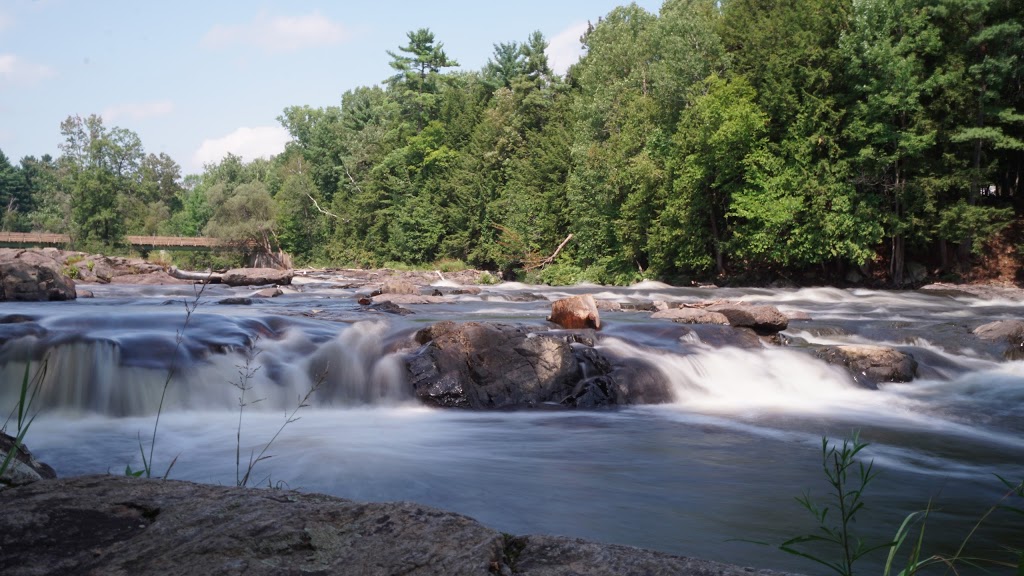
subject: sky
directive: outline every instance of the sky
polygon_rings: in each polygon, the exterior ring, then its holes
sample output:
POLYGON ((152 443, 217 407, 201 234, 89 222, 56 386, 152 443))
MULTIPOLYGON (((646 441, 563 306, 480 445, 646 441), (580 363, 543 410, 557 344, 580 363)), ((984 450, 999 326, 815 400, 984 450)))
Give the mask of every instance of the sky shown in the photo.
MULTIPOLYGON (((105 126, 130 129, 139 135, 147 153, 167 153, 182 166, 184 173, 201 172, 204 164, 219 161, 229 151, 247 160, 279 153, 290 138, 276 119, 286 107, 300 105, 318 107, 338 105, 345 90, 378 84, 392 74, 387 52, 407 43, 406 32, 424 27, 431 29, 450 57, 458 61, 462 70, 480 70, 492 54, 494 43, 526 40, 531 32, 539 29, 549 41, 549 61, 561 73, 580 56, 579 38, 589 21, 594 21, 624 1, 608 0, 519 0, 499 3, 481 0, 389 1, 228 1, 0 0, 0 149, 14 164, 25 156, 60 155, 60 123, 70 115, 101 114, 105 126)), ((655 14, 662 0, 637 0, 637 4, 655 14)))

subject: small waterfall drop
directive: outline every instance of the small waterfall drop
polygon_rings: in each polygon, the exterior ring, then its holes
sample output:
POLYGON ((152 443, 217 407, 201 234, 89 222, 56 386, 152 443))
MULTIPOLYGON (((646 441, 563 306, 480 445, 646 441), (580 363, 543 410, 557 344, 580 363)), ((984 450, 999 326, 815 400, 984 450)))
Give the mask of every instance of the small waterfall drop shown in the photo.
POLYGON ((5 347, 9 361, 0 368, 0 407, 15 406, 27 363, 16 358, 39 358, 30 362, 30 375, 41 374, 35 407, 50 411, 97 414, 116 417, 155 414, 166 382, 167 388, 164 410, 203 410, 236 409, 243 400, 251 410, 284 410, 292 408, 314 388, 318 389, 310 397, 311 404, 341 406, 376 404, 394 405, 412 398, 406 389, 404 370, 398 358, 385 352, 383 341, 387 327, 383 322, 362 322, 343 326, 335 338, 317 343, 298 330, 287 331, 281 339, 252 338, 249 348, 227 348, 190 362, 188 355, 179 355, 179 361, 162 369, 123 363, 122 347, 132 343, 100 339, 84 339, 55 343, 26 337, 5 347))

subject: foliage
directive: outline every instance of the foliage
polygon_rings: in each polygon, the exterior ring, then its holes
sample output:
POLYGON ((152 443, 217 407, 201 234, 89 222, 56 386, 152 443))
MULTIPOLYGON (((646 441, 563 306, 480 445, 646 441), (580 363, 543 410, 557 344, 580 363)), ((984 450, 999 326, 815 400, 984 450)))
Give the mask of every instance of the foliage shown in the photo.
POLYGON ((415 28, 385 58, 394 73, 379 85, 351 89, 333 107, 288 106, 278 119, 293 138, 277 157, 244 162, 232 154, 187 177, 168 155, 147 153, 138 135, 95 116, 66 118, 60 157, 25 157, 17 165, 0 154, 0 226, 5 230, 70 231, 79 246, 117 247, 126 234, 213 235, 268 252, 289 251, 299 263, 373 266, 390 260, 422 265, 448 258, 515 276, 552 253, 562 239, 574 234, 550 279, 628 282, 641 276, 675 280, 735 273, 755 274, 886 266, 890 283, 902 286, 905 264, 911 257, 945 273, 963 272, 981 245, 1024 210, 1024 64, 1024 16, 1013 0, 795 0, 667 0, 655 14, 633 4, 617 7, 589 27, 580 40, 586 54, 561 77, 549 67, 546 38, 538 31, 518 40, 499 39, 482 70, 461 70, 432 30, 415 28))
POLYGON ((13 417, 15 421, 15 428, 12 447, 0 462, 0 478, 6 473, 20 448, 23 444, 24 438, 39 412, 33 410, 33 405, 47 373, 48 360, 44 359, 40 369, 31 375, 31 362, 27 362, 19 390, 18 400, 11 413, 0 430, 6 432, 7 426, 13 417))

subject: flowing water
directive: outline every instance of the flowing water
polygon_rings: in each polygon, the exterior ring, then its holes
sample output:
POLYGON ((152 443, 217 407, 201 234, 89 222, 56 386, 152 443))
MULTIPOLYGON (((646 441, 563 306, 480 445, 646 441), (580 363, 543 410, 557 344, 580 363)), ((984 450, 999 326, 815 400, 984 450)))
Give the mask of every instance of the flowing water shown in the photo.
MULTIPOLYGON (((507 283, 447 303, 416 306, 409 317, 363 312, 340 277, 297 278, 297 290, 247 306, 217 305, 218 300, 250 291, 209 285, 189 317, 184 303, 196 301, 192 286, 94 286, 95 298, 63 303, 0 303, 0 409, 13 405, 27 362, 47 368, 39 401, 44 410, 29 432, 26 443, 61 475, 122 472, 126 465, 140 468, 139 440, 148 444, 165 379, 174 367, 158 432, 154 465, 159 473, 177 456, 171 477, 230 485, 281 427, 314 382, 323 382, 311 400, 283 430, 253 471, 254 481, 363 500, 410 500, 464 513, 502 532, 567 535, 743 564, 821 573, 821 567, 749 541, 777 542, 815 529, 815 522, 793 499, 806 491, 823 499, 828 492, 820 470, 822 436, 840 440, 857 430, 870 445, 862 454, 881 473, 864 495, 868 504, 855 528, 873 543, 890 539, 907 513, 932 505, 927 542, 949 553, 1005 491, 997 477, 1024 480, 1024 362, 1004 362, 999 349, 969 336, 971 329, 988 321, 1023 316, 1024 303, 954 294, 832 289, 683 289, 650 282, 619 289, 591 286, 556 289, 507 283), (407 389, 397 350, 415 330, 442 319, 543 323, 552 299, 586 292, 623 303, 725 299, 776 305, 786 313, 804 312, 812 319, 790 323, 787 346, 753 350, 708 345, 715 334, 651 318, 644 312, 604 312, 600 344, 619 355, 643 357, 660 367, 675 387, 675 403, 607 411, 474 412, 433 410, 418 406, 407 389), (839 343, 882 343, 913 354, 920 363, 918 380, 869 390, 858 387, 847 373, 811 357, 805 347, 839 343)), ((1024 544, 1021 517, 995 514, 973 540, 980 550, 1024 544)), ((866 562, 876 572, 885 558, 876 556, 866 562)))

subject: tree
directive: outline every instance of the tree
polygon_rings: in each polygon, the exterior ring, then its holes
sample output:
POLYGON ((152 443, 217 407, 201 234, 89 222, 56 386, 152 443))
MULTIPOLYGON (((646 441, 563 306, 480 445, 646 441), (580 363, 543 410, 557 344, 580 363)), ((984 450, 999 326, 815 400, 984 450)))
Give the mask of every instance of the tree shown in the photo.
POLYGON ((436 105, 439 73, 442 69, 460 66, 458 62, 448 57, 444 51, 442 43, 435 43, 434 33, 425 27, 407 33, 408 45, 399 47, 399 53, 387 51, 392 60, 389 64, 397 73, 386 81, 392 87, 400 90, 401 99, 406 106, 407 113, 413 117, 417 131, 422 129, 431 118, 436 105))

